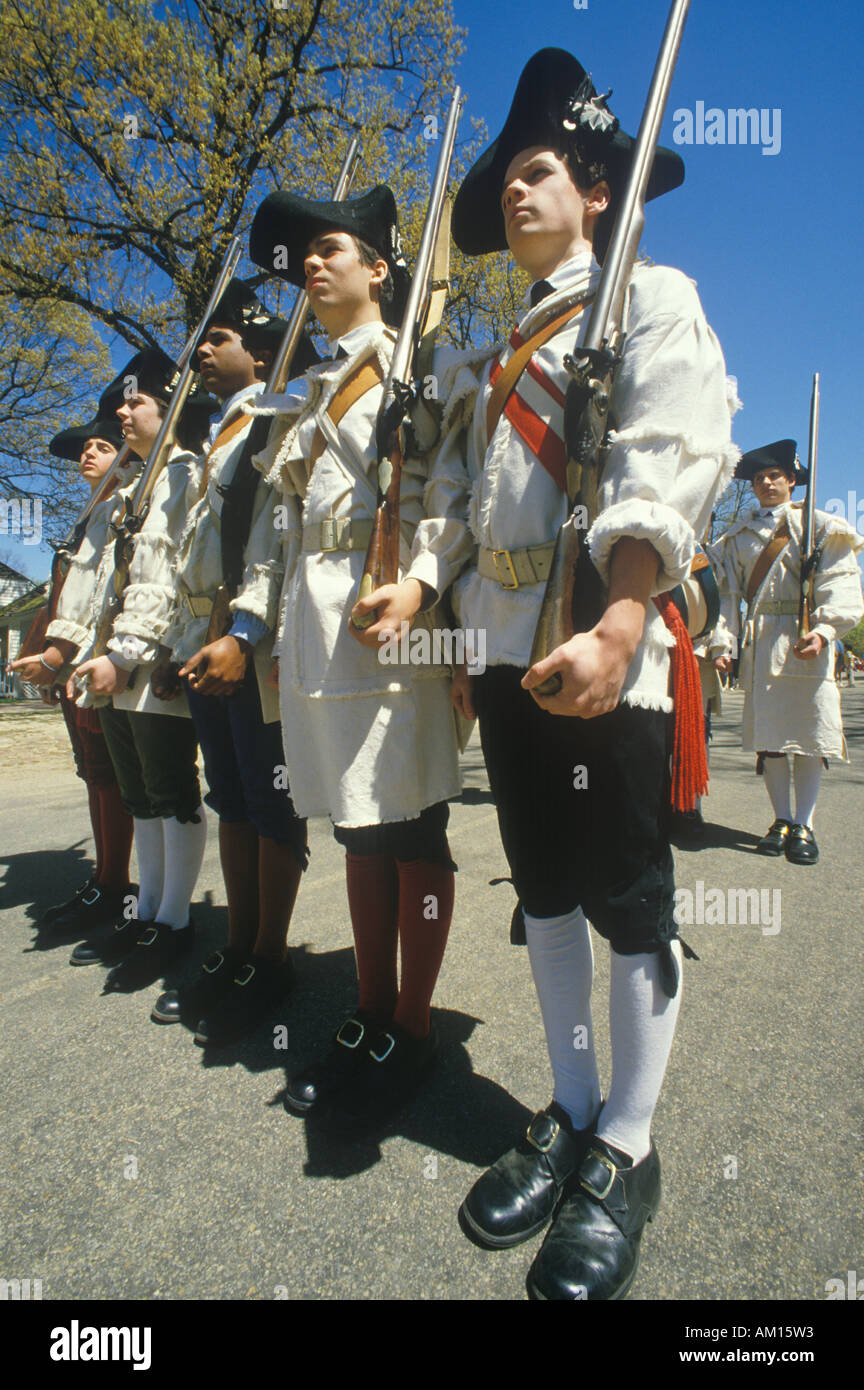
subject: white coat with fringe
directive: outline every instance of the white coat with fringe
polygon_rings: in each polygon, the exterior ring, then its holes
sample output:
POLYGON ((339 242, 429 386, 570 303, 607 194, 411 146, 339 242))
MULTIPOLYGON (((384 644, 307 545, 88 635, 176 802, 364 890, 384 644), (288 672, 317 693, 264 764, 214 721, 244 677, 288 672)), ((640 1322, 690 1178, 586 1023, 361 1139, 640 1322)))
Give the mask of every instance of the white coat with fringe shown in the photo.
MULTIPOLYGON (((300 816, 328 815, 339 826, 356 827, 417 818, 424 808, 458 794, 460 787, 454 715, 449 698, 450 667, 443 665, 388 664, 379 659, 381 652, 362 647, 349 632, 348 617, 356 599, 365 558, 365 547, 351 552, 303 550, 303 528, 331 519, 372 520, 376 502, 375 422, 383 388, 376 385, 351 406, 336 430, 325 411, 340 385, 364 359, 376 357, 385 376, 394 345, 394 332, 379 323, 346 336, 351 356, 314 366, 306 375, 307 399, 284 397, 281 407, 260 403, 269 413, 279 412, 266 449, 255 461, 281 496, 280 528, 285 548, 285 578, 277 643, 284 748, 292 797, 300 816), (308 477, 307 461, 314 436, 320 426, 327 444, 308 477)), ((425 458, 408 456, 402 472, 400 580, 412 576, 442 595, 470 555, 471 545, 465 518, 464 471, 430 467, 425 458)), ((416 617, 411 631, 442 625, 436 609, 416 617)))
POLYGON ((716 566, 724 617, 739 656, 738 685, 746 692, 742 721, 742 747, 750 751, 795 753, 848 760, 842 725, 840 692, 834 678, 833 640, 852 630, 864 612, 857 555, 864 549, 864 540, 847 521, 817 510, 815 514, 815 539, 824 549, 814 577, 812 629, 826 640, 817 658, 803 661, 792 653, 798 638, 797 606, 800 589, 802 512, 800 504, 787 503, 765 518, 757 507, 737 522, 708 550, 716 566), (775 559, 747 610, 746 594, 749 578, 757 561, 785 514, 792 538, 775 559), (786 614, 768 613, 765 608, 783 602, 793 610, 786 614), (743 605, 746 609, 739 636, 739 614, 743 605))
MULTIPOLYGON (((586 538, 592 559, 607 583, 612 549, 623 536, 650 541, 661 559, 653 594, 671 589, 685 578, 715 502, 730 479, 740 451, 731 442, 731 415, 738 406, 735 379, 727 378, 722 350, 706 321, 693 282, 677 270, 639 264, 634 272, 627 296, 625 352, 615 378, 610 418, 615 424, 599 490, 600 511, 586 538)), ((479 547, 512 550, 553 542, 568 510, 565 496, 502 411, 490 442, 485 435, 493 352, 488 351, 480 374, 470 356, 445 379, 442 396, 445 402, 444 431, 450 434, 460 416, 468 431, 468 468, 471 487, 470 526, 479 547)), ((470 567, 456 583, 454 599, 463 626, 486 631, 487 663, 527 668, 545 585, 533 584, 509 590, 470 567)), ((649 605, 644 631, 623 685, 621 701, 634 706, 670 711, 668 648, 675 642, 653 605, 649 605)), ((524 315, 517 328, 523 340, 595 289, 601 272, 588 253, 575 258, 560 286, 524 315)), ((591 305, 560 328, 531 358, 564 395, 569 379, 562 360, 585 335, 591 305)), ((545 418, 559 436, 563 435, 563 408, 549 397, 545 418)), ((511 348, 497 348, 505 364, 511 348)))

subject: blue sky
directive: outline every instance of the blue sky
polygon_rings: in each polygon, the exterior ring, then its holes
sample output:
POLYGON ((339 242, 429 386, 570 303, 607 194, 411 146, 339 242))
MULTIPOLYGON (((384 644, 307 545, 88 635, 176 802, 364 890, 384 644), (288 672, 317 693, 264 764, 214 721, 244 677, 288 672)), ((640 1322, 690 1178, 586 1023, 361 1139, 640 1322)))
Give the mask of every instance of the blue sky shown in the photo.
MULTIPOLYGON (((812 372, 821 373, 822 404, 817 505, 854 492, 864 532, 864 479, 861 468, 862 349, 858 323, 862 302, 862 98, 860 74, 864 61, 864 20, 859 4, 838 0, 828 6, 778 0, 692 0, 660 140, 679 149, 687 169, 684 186, 647 207, 643 247, 655 261, 680 267, 697 282, 705 311, 722 344, 729 372, 737 377, 744 408, 736 417, 733 436, 743 450, 787 436, 796 437, 805 457, 812 372), (752 108, 766 113, 766 143, 780 146, 774 154, 762 154, 762 144, 675 144, 676 111, 698 112, 700 102, 704 111, 752 108)), ((466 116, 483 116, 492 137, 501 129, 521 67, 533 51, 550 44, 570 49, 591 73, 599 90, 614 89, 610 104, 626 130, 635 135, 668 11, 667 0, 587 0, 587 8, 562 0, 531 8, 522 0, 453 0, 457 23, 468 30, 465 53, 457 76, 467 95, 466 116)), ((48 571, 49 553, 36 546, 18 549, 26 567, 41 578, 48 571)))
MULTIPOLYGON (((806 459, 811 380, 814 370, 821 376, 821 418, 817 504, 856 491, 864 530, 864 478, 861 467, 862 346, 857 320, 864 299, 862 161, 864 17, 860 3, 843 0, 824 5, 778 0, 692 0, 660 139, 683 156, 687 172, 683 187, 647 206, 643 247, 656 262, 678 266, 696 281, 706 314, 723 347, 729 372, 737 377, 743 407, 734 420, 734 438, 743 450, 791 435, 806 459), (754 108, 767 113, 766 135, 781 134, 777 154, 763 154, 760 145, 674 143, 675 110, 697 111, 699 101, 706 109, 754 108)), ((469 31, 458 77, 468 96, 467 112, 485 117, 492 138, 503 124, 520 71, 531 53, 547 45, 569 49, 591 73, 598 90, 614 89, 609 103, 625 129, 635 136, 669 9, 665 0, 587 0, 587 9, 562 0, 531 8, 522 0, 454 0, 457 22, 469 31)))

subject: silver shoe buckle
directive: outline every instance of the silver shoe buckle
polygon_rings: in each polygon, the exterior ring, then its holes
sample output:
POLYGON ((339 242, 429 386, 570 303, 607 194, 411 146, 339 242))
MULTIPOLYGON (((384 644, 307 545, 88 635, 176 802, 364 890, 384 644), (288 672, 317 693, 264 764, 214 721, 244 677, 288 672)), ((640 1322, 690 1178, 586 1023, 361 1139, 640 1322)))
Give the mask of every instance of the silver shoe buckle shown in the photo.
POLYGON ((391 1034, 387 1033, 383 1035, 388 1041, 388 1045, 380 1055, 375 1051, 374 1047, 370 1047, 370 1056, 377 1062, 381 1063, 389 1056, 395 1046, 395 1039, 391 1034))
POLYGON ((83 894, 81 901, 83 905, 88 906, 93 905, 100 900, 101 894, 100 889, 95 886, 87 892, 83 894))
POLYGON ((337 1031, 336 1040, 339 1044, 349 1049, 353 1050, 357 1048, 365 1035, 365 1027, 355 1019, 349 1019, 344 1022, 337 1031), (343 1037, 343 1029, 352 1023, 357 1025, 359 1029, 359 1033, 355 1041, 351 1042, 347 1038, 343 1037))
POLYGON ((244 987, 250 983, 256 972, 255 967, 248 963, 243 967, 243 971, 247 972, 244 979, 242 973, 236 976, 234 981, 239 987, 244 987))

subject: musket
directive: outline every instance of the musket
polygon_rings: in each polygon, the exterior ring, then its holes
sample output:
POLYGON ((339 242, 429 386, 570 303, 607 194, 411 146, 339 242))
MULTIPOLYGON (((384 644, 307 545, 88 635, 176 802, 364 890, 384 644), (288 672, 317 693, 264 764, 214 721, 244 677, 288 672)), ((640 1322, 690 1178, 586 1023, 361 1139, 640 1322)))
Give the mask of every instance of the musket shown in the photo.
POLYGON ((86 531, 87 522, 98 504, 108 496, 118 479, 120 470, 125 466, 131 452, 129 444, 124 442, 100 483, 83 507, 66 537, 53 546, 55 552, 51 567, 50 586, 47 600, 38 610, 18 650, 18 658, 37 655, 44 650, 48 625, 55 619, 60 597, 71 566, 71 562, 80 547, 86 531))
MULTIPOLYGON (((302 291, 294 304, 285 333, 272 363, 264 394, 282 394, 290 377, 291 365, 301 339, 310 310, 310 301, 306 292, 302 291)), ((208 625, 207 644, 224 636, 231 624, 230 602, 234 596, 234 585, 223 575, 223 582, 217 589, 208 625)), ((354 136, 350 144, 332 195, 332 201, 343 201, 350 191, 359 158, 359 137, 354 136)), ((252 457, 265 447, 271 424, 270 417, 260 415, 254 419, 244 450, 252 457)))
POLYGON ((94 641, 93 656, 105 654, 115 619, 122 606, 123 594, 128 582, 135 537, 143 526, 148 513, 153 487, 168 458, 173 445, 176 426, 196 376, 194 349, 203 328, 211 317, 236 269, 241 253, 240 238, 234 237, 230 242, 205 310, 184 351, 185 360, 171 382, 171 399, 155 440, 131 497, 124 500, 124 515, 121 521, 110 523, 115 534, 113 583, 104 603, 94 641))
MULTIPOLYGON (((435 252, 446 196, 447 183, 462 101, 462 89, 456 85, 451 101, 405 311, 384 385, 376 422, 377 490, 375 518, 359 588, 358 599, 367 598, 375 589, 398 580, 401 472, 404 454, 405 427, 418 396, 415 374, 416 358, 427 326, 432 297, 438 287, 431 280, 435 252)), ((375 622, 375 610, 350 620, 357 629, 364 630, 375 622)))
POLYGON ((798 641, 803 640, 810 631, 813 609, 813 592, 814 576, 820 560, 822 547, 815 544, 815 480, 817 463, 820 395, 819 372, 813 375, 810 409, 808 455, 808 476, 802 521, 801 566, 800 591, 798 623, 798 641))
MULTIPOLYGON (((674 0, 669 14, 637 138, 633 159, 582 344, 563 360, 570 376, 564 406, 565 442, 568 454, 566 476, 570 514, 559 530, 531 652, 530 666, 544 659, 577 632, 588 631, 600 620, 606 604, 605 591, 581 535, 597 516, 600 476, 608 449, 608 415, 615 374, 622 357, 625 337, 621 327, 626 290, 634 268, 644 224, 644 201, 690 0, 674 0)), ((533 690, 550 697, 562 689, 561 673, 555 672, 533 690)))

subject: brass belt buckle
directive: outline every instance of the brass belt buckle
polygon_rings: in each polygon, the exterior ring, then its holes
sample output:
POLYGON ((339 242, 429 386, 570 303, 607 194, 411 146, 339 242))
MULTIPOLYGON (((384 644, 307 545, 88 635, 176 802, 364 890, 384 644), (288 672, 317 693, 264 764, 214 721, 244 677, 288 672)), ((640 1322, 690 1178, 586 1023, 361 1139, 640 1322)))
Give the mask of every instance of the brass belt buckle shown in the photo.
POLYGON ((507 549, 499 549, 492 552, 493 559, 498 579, 503 588, 509 590, 513 590, 520 587, 519 582, 512 559, 511 552, 507 549), (512 582, 508 583, 502 573, 499 563, 499 557, 504 556, 512 578, 512 582))

